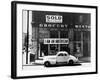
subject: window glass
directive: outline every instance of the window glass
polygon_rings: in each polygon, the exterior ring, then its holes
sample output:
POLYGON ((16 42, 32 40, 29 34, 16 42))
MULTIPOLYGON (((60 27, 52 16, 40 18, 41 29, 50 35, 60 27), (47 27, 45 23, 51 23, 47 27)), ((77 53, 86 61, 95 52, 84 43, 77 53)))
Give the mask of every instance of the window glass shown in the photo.
POLYGON ((61 31, 60 34, 60 38, 68 38, 68 31, 61 31))
POLYGON ((64 56, 67 56, 67 54, 64 54, 64 56))
POLYGON ((90 40, 90 31, 84 31, 83 34, 83 40, 85 41, 90 40))
POLYGON ((53 30, 55 31, 50 31, 50 38, 58 38, 58 31, 57 31, 53 30))
POLYGON ((62 52, 61 54, 57 55, 59 56, 63 56, 62 52))
POLYGON ((74 41, 81 41, 81 31, 74 31, 74 41))

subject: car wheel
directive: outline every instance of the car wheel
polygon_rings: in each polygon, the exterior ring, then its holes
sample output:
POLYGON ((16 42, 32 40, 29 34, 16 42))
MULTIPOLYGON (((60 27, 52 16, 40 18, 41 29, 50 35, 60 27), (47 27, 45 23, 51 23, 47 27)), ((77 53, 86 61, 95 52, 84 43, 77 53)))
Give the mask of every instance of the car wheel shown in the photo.
POLYGON ((45 68, 46 67, 49 67, 50 65, 50 61, 49 63, 48 61, 44 63, 45 68))
POLYGON ((69 60, 69 64, 74 64, 74 61, 73 60, 69 60))

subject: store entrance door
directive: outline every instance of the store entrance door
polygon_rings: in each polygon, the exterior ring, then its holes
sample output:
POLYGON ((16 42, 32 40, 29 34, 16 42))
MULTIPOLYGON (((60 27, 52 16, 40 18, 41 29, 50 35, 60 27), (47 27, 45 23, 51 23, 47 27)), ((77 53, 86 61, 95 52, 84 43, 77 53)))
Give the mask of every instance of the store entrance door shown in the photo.
POLYGON ((48 54, 48 45, 46 44, 40 43, 40 53, 39 57, 47 56, 48 54))

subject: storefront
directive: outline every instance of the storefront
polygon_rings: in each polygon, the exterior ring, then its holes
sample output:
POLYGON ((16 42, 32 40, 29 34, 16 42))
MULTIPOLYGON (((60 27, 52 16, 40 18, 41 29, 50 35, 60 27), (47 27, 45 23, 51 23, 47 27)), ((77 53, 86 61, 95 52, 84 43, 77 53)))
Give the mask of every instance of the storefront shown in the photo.
POLYGON ((33 51, 36 55, 36 59, 40 59, 42 57, 46 55, 57 55, 55 54, 59 51, 67 51, 68 53, 73 55, 77 57, 88 57, 92 56, 90 54, 90 36, 91 33, 90 28, 90 14, 82 13, 72 13, 56 12, 39 11, 33 11, 32 14, 32 39, 33 51))

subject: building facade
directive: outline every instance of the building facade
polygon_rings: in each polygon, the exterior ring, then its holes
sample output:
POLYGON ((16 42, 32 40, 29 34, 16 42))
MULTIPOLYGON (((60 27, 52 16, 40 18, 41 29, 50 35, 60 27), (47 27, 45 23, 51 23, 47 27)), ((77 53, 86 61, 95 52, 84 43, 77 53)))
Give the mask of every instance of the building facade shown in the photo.
POLYGON ((90 48, 91 50, 91 44, 90 46, 91 38, 90 36, 91 34, 90 16, 92 15, 85 13, 75 13, 59 12, 55 12, 39 11, 32 11, 32 42, 33 47, 32 48, 34 54, 35 52, 36 59, 39 59, 46 55, 57 55, 55 54, 59 51, 67 51, 68 53, 77 57, 90 57, 91 55, 90 48))

